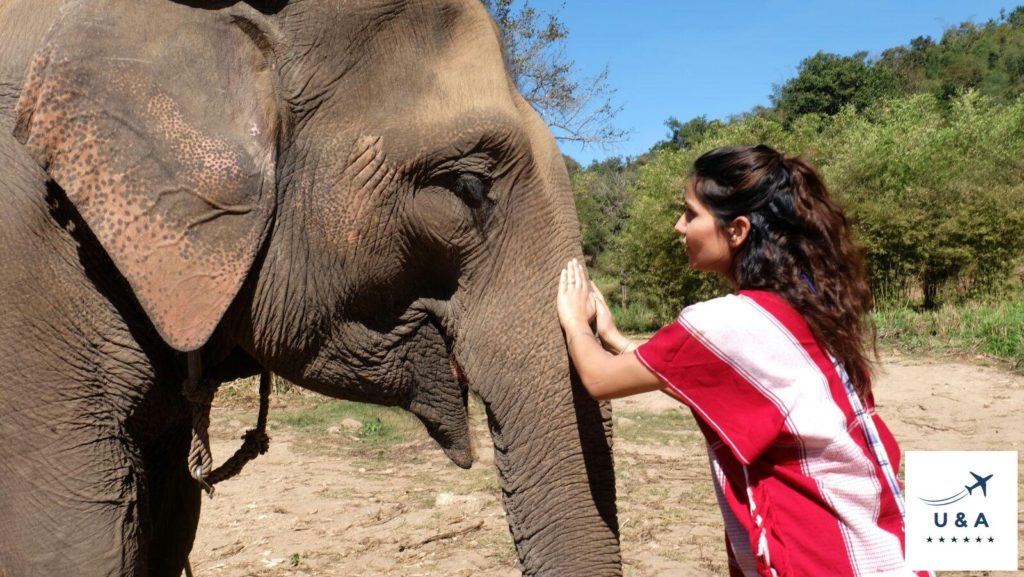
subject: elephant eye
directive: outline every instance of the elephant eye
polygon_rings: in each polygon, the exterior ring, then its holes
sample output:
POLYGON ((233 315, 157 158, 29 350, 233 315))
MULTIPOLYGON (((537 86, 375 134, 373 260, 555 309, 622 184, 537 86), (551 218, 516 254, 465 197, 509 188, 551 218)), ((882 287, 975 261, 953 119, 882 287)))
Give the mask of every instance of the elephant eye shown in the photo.
POLYGON ((466 205, 475 210, 483 208, 487 208, 494 203, 488 196, 490 187, 485 177, 472 173, 460 173, 456 177, 451 187, 452 192, 461 199, 466 205))
POLYGON ((489 176, 475 171, 466 170, 449 169, 437 173, 426 181, 427 186, 445 189, 459 199, 467 208, 477 229, 484 233, 491 221, 496 203, 491 195, 491 188, 492 182, 489 176))
POLYGON ((492 217, 495 203, 489 195, 490 189, 490 182, 486 177, 473 173, 466 172, 458 174, 451 188, 452 192, 462 200, 472 211, 473 220, 478 230, 482 232, 487 229, 492 217))

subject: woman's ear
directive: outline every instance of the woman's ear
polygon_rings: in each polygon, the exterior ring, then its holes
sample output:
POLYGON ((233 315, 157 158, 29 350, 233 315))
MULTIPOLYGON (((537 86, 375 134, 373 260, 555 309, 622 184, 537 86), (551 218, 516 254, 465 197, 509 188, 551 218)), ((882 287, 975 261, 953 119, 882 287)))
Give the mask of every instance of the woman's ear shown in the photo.
POLYGON ((739 216, 734 219, 727 228, 728 232, 728 240, 730 248, 739 248, 747 238, 749 234, 751 226, 749 218, 745 216, 739 216))

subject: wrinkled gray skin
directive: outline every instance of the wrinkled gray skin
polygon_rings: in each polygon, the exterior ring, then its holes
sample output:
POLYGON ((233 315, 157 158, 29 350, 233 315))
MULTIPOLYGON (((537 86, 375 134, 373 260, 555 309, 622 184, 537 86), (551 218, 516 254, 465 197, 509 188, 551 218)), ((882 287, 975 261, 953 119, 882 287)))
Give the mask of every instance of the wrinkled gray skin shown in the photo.
POLYGON ((190 433, 188 408, 181 395, 186 350, 200 350, 207 378, 222 381, 267 369, 326 395, 404 407, 415 413, 454 462, 468 468, 467 387, 486 403, 507 514, 524 575, 620 575, 607 414, 586 396, 571 373, 553 306, 556 276, 565 260, 581 253, 565 168, 550 134, 506 76, 494 26, 477 0, 297 0, 275 4, 152 0, 0 0, 0 373, 0 576, 180 575, 195 534, 201 498, 184 465, 190 433))

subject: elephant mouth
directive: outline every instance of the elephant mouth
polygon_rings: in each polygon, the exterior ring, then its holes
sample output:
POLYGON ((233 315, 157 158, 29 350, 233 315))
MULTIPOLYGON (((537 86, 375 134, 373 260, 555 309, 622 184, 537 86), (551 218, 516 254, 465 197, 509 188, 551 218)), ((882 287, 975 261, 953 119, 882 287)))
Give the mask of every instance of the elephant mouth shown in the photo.
POLYGON ((427 313, 415 331, 415 337, 409 340, 410 354, 403 355, 404 370, 411 376, 411 388, 406 408, 420 419, 429 434, 455 464, 462 468, 470 468, 473 460, 468 421, 468 381, 451 349, 451 340, 446 337, 443 320, 432 307, 418 301, 418 309, 427 313))
POLYGON ((453 378, 464 388, 468 389, 468 380, 453 353, 449 358, 450 366, 453 378))

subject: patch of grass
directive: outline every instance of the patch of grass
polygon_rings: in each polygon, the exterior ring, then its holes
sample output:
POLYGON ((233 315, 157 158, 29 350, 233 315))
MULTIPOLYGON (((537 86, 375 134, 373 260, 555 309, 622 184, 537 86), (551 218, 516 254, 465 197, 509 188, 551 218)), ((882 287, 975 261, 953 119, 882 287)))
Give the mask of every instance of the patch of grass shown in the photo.
MULTIPOLYGON (((415 510, 432 509, 437 499, 433 490, 415 489, 409 492, 410 497, 408 502, 415 510)), ((427 486, 435 483, 435 479, 431 476, 423 476, 421 482, 427 486)))
POLYGON ((364 442, 375 445, 391 445, 407 442, 418 435, 423 427, 412 414, 398 408, 338 400, 331 400, 316 404, 311 408, 288 409, 278 412, 274 419, 285 427, 310 433, 326 434, 331 427, 342 427, 342 431, 354 435, 364 442), (346 419, 351 419, 362 423, 361 428, 350 431, 343 428, 341 423, 346 419))
POLYGON ((662 324, 657 319, 657 313, 652 309, 640 303, 633 302, 624 307, 620 307, 613 303, 609 305, 612 314, 616 321, 616 325, 621 331, 631 333, 648 333, 661 328, 662 324))
POLYGON ((948 305, 933 311, 918 311, 907 307, 884 309, 876 312, 874 316, 881 344, 887 344, 906 351, 961 352, 975 354, 984 354, 1009 361, 1018 369, 1024 369, 1024 299, 989 304, 975 303, 959 305, 948 305))
POLYGON ((656 413, 640 412, 626 412, 620 411, 615 413, 615 426, 616 436, 629 441, 651 441, 659 443, 663 443, 670 439, 682 440, 699 433, 698 427, 692 416, 688 413, 680 410, 667 410, 656 413))

